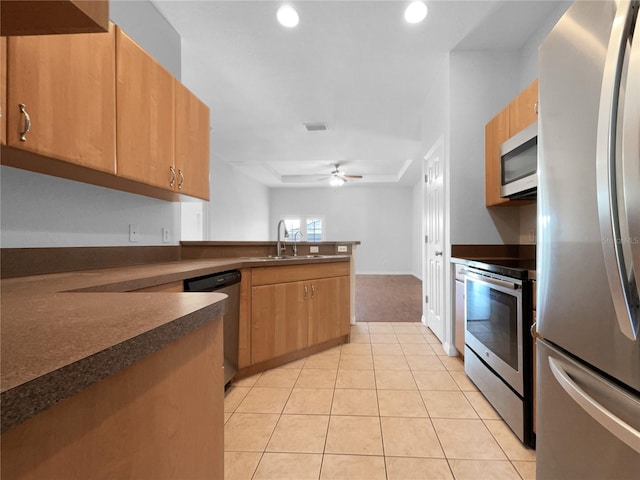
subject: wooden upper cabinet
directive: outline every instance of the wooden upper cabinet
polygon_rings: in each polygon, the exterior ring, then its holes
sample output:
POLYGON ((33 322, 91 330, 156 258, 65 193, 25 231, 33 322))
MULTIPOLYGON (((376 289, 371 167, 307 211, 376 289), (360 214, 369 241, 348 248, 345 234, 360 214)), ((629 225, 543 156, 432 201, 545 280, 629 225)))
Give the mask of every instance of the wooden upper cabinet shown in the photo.
POLYGON ((176 80, 175 85, 175 167, 177 176, 176 191, 188 195, 200 198, 209 201, 209 127, 210 123, 209 108, 183 85, 176 80))
POLYGON ((529 200, 511 200, 507 198, 502 198, 500 194, 501 180, 501 165, 500 148, 501 144, 537 120, 538 79, 536 79, 528 86, 508 105, 485 125, 485 202, 487 207, 500 205, 507 206, 518 206, 533 203, 529 200))
POLYGON ((118 163, 117 174, 122 177, 169 190, 173 190, 178 180, 174 165, 174 100, 175 84, 174 77, 117 26, 116 31, 116 93, 117 131, 116 138, 118 163))
MULTIPOLYGON (((107 33, 13 37, 8 37, 7 72, 7 144, 12 147, 110 173, 115 173, 115 33, 112 25, 107 33), (23 135, 27 121, 27 114, 30 118, 30 130, 23 135), (21 110, 20 105, 24 105, 25 114, 21 110)), ((2 5, 4 16, 4 1, 2 5)))
POLYGON ((536 79, 519 94, 509 105, 509 124, 510 136, 514 135, 528 126, 537 120, 538 88, 538 79, 536 79))
POLYGON ((107 32, 109 27, 109 0, 1 0, 0 5, 1 13, 0 20, 0 35, 5 36, 34 35, 65 34, 90 33, 107 32))
POLYGON ((500 145, 509 138, 509 109, 507 106, 491 120, 485 127, 485 196, 486 206, 493 206, 507 203, 509 200, 500 196, 501 177, 501 170, 500 145))
POLYGON ((0 145, 6 145, 6 104, 7 100, 6 95, 6 79, 7 57, 7 43, 6 38, 2 37, 0 39, 0 145))

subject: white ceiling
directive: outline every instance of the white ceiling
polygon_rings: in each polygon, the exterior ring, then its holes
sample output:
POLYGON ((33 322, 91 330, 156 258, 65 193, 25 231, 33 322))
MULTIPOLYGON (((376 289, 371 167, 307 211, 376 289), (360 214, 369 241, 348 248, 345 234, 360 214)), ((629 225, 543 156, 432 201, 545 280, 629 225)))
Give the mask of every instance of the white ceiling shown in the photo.
POLYGON ((422 24, 410 25, 403 20, 403 13, 408 1, 292 1, 300 16, 300 25, 290 30, 276 22, 276 11, 283 1, 201 1, 153 0, 156 6, 182 37, 182 81, 211 108, 212 150, 219 158, 269 186, 327 186, 316 179, 328 176, 337 162, 345 173, 363 175, 363 180, 353 180, 348 183, 398 183, 408 185, 415 183, 420 175, 420 160, 423 154, 420 137, 425 98, 432 78, 439 74, 430 58, 455 49, 520 48, 557 4, 551 1, 478 0, 474 1, 426 1, 430 12, 422 24), (328 131, 308 133, 302 123, 327 122, 328 131))

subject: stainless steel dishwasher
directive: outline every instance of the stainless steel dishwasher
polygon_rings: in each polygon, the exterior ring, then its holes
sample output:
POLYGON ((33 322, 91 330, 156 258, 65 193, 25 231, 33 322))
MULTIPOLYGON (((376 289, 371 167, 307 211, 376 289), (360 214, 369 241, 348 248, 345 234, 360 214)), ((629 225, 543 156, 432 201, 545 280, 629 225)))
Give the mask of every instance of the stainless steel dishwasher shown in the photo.
POLYGON ((220 273, 184 280, 184 292, 216 292, 228 295, 227 306, 227 311, 223 318, 223 346, 225 387, 237 372, 238 360, 238 339, 239 317, 239 297, 241 274, 237 269, 220 273))

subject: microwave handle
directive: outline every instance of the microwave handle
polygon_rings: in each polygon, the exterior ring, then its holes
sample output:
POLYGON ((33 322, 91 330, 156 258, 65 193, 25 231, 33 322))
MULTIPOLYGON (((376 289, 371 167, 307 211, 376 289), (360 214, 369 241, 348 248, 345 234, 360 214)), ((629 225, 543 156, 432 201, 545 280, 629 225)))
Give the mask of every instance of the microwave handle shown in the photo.
POLYGON ((474 273, 467 270, 465 275, 471 278, 490 284, 513 290, 516 290, 520 288, 520 285, 514 282, 510 282, 505 280, 502 280, 487 276, 474 273))

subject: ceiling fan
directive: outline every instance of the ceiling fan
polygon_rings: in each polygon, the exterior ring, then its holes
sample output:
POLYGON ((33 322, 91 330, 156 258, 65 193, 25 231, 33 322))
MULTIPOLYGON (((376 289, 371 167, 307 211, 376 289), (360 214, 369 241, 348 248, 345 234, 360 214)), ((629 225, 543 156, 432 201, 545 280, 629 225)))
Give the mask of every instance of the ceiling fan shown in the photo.
POLYGON ((325 177, 319 180, 325 180, 328 178, 331 186, 338 186, 342 185, 347 182, 347 179, 361 179, 364 177, 361 175, 348 175, 343 172, 339 171, 339 164, 335 164, 335 169, 331 172, 330 177, 325 177))

